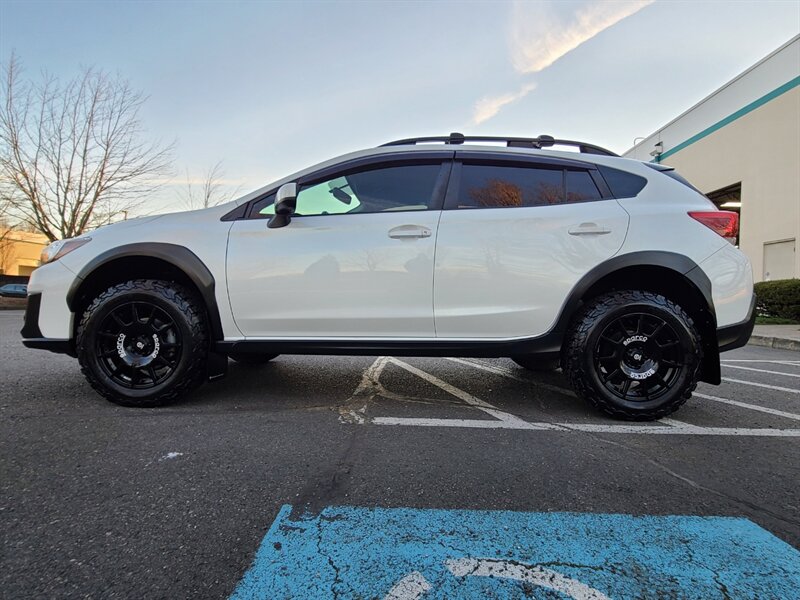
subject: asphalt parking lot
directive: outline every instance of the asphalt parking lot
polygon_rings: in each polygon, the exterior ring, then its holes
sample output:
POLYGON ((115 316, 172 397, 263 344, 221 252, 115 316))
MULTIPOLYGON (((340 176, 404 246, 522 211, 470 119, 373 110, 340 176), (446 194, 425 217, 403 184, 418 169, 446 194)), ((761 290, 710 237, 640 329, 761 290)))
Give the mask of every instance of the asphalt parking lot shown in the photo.
POLYGON ((0 448, 2 558, 1 597, 206 598, 240 597, 379 598, 478 597, 518 598, 693 597, 800 597, 800 353, 749 346, 724 355, 722 386, 702 385, 684 408, 661 423, 633 424, 610 420, 586 407, 572 395, 560 373, 533 374, 504 359, 457 359, 283 356, 260 368, 232 364, 226 380, 204 386, 182 404, 160 409, 125 409, 105 402, 87 386, 73 358, 23 348, 19 340, 21 311, 0 311, 0 448))

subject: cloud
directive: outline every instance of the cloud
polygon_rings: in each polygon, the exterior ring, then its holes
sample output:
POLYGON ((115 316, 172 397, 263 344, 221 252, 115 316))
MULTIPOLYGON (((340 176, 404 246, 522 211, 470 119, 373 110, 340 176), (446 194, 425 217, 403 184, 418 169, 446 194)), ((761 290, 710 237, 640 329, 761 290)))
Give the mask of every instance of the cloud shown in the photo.
POLYGON ((536 73, 548 67, 565 55, 601 32, 652 3, 654 0, 634 0, 618 1, 596 0, 588 3, 583 3, 576 9, 574 3, 563 3, 531 4, 515 3, 513 10, 513 22, 510 41, 512 62, 515 69, 524 74, 536 73), (564 7, 572 9, 564 15, 564 7))
POLYGON ((485 97, 477 101, 474 108, 472 120, 475 125, 479 124, 491 118, 497 114, 501 108, 522 98, 532 91, 536 87, 536 83, 528 83, 521 88, 518 92, 512 93, 507 93, 502 95, 485 97))
MULTIPOLYGON (((536 73, 545 69, 569 52, 608 28, 652 3, 654 0, 591 0, 580 2, 543 2, 531 3, 515 2, 512 12, 512 24, 510 39, 511 62, 517 71, 524 74, 536 73)), ((519 100, 529 94, 537 85, 532 82, 522 86, 519 91, 495 96, 487 96, 477 101, 473 109, 472 123, 477 125, 491 119, 505 106, 519 100)))

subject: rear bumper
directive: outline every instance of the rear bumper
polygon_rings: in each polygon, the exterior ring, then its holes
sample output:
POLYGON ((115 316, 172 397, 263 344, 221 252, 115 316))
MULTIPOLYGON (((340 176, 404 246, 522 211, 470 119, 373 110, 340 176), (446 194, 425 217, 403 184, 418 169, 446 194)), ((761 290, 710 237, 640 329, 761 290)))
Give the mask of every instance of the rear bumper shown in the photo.
POLYGON ((739 323, 722 327, 717 329, 717 336, 719 351, 723 352, 742 347, 746 345, 753 331, 756 318, 756 309, 755 311, 756 298, 753 294, 751 301, 748 316, 745 320, 739 323))

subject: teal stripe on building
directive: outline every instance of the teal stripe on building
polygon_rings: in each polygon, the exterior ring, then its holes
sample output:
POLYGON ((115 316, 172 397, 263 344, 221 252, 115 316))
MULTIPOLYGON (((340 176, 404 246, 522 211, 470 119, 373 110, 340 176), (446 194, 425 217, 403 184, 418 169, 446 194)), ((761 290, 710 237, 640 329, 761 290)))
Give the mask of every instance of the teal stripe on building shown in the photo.
POLYGON ((704 138, 725 126, 744 116, 785 93, 800 85, 800 75, 789 81, 714 124, 656 157, 652 162, 660 162, 665 159, 694 143, 704 138))

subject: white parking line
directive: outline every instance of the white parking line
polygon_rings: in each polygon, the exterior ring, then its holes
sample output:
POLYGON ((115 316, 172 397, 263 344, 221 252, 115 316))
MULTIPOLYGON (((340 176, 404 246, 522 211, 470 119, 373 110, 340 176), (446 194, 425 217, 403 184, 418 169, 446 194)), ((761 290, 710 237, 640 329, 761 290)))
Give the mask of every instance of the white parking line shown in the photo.
POLYGON ((704 394, 696 392, 694 392, 693 396, 722 403, 769 414, 800 421, 800 415, 763 406, 746 403, 704 394))
MULTIPOLYGON (((650 424, 556 423, 530 422, 503 411, 489 403, 431 374, 394 357, 379 357, 367 370, 352 399, 371 390, 373 394, 396 399, 404 397, 386 390, 379 380, 386 364, 391 363, 426 381, 471 406, 495 418, 493 419, 464 419, 401 417, 376 417, 369 419, 366 415, 367 403, 363 404, 355 418, 342 421, 355 424, 395 425, 417 427, 452 427, 472 429, 507 429, 536 431, 606 433, 645 435, 696 435, 774 437, 800 437, 800 429, 778 429, 735 427, 702 427, 673 419, 663 419, 659 422, 650 424)), ((569 395, 575 396, 571 390, 524 379, 516 375, 509 369, 476 361, 451 358, 449 360, 478 369, 569 395)), ((695 394, 699 397, 793 419, 800 420, 800 415, 703 394, 695 394)))
POLYGON ((489 365, 484 363, 457 358, 448 357, 446 360, 466 365, 499 375, 525 383, 533 384, 537 387, 572 397, 576 397, 575 393, 569 389, 541 382, 532 382, 531 380, 520 377, 516 375, 509 369, 493 365, 489 365))
POLYGON ((776 391, 780 391, 798 394, 800 394, 800 390, 796 389, 754 382, 743 380, 736 379, 732 378, 722 377, 722 380, 730 382, 776 390, 776 391))
POLYGON ((729 368, 751 371, 762 373, 779 375, 792 377, 796 377, 800 378, 800 374, 792 373, 781 372, 770 370, 761 369, 736 365, 723 364, 724 367, 729 368))
POLYGON ((725 363, 769 363, 786 365, 795 366, 800 366, 800 361, 778 360, 749 359, 724 359, 720 362, 725 363))
POLYGON ((468 404, 491 415, 501 421, 511 425, 511 428, 518 429, 535 429, 550 428, 531 424, 511 414, 501 411, 487 402, 477 398, 466 392, 428 373, 410 365, 402 361, 392 357, 389 361, 454 396, 462 400, 468 404))

